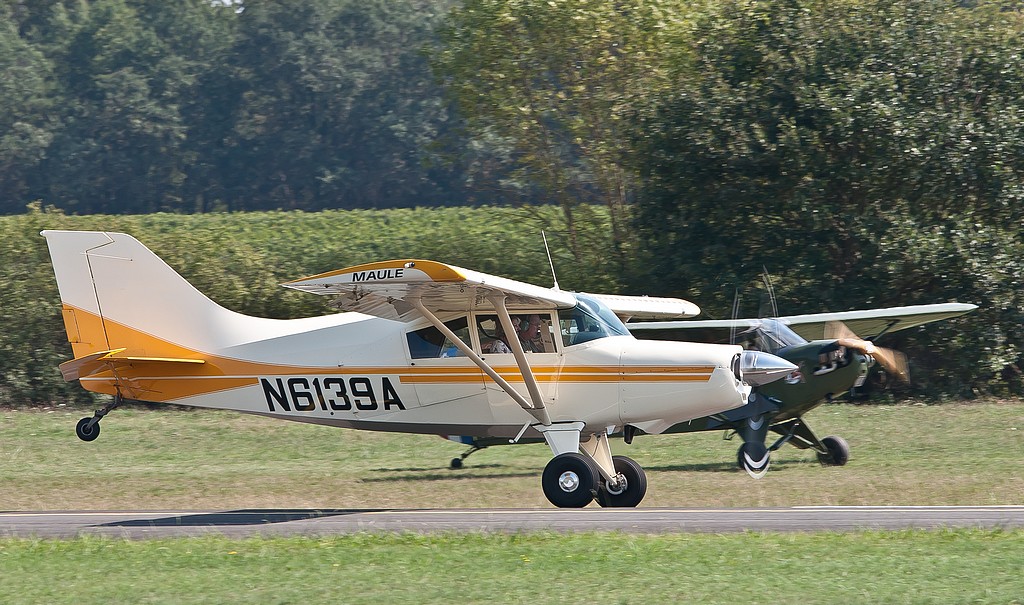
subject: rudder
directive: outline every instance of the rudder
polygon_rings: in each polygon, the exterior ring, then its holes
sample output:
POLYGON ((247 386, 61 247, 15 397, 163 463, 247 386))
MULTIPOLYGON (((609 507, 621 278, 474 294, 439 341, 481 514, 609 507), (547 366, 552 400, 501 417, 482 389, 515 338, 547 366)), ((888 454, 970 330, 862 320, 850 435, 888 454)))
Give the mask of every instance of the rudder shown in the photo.
POLYGON ((198 350, 209 350, 222 330, 243 316, 223 308, 196 289, 154 253, 133 237, 123 233, 45 230, 41 233, 46 239, 60 295, 65 328, 76 358, 123 347, 128 354, 188 357, 198 350))

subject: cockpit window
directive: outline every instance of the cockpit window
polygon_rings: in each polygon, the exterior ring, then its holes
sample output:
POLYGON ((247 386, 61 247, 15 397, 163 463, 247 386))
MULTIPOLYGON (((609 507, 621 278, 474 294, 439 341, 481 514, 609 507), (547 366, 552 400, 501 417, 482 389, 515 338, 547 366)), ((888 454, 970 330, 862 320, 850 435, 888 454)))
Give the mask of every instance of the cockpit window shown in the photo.
MULTIPOLYGON (((434 326, 431 326, 408 333, 407 337, 411 358, 416 359, 451 357, 462 356, 461 352, 451 340, 445 337, 443 333, 434 326)), ((461 317, 444 323, 446 326, 465 343, 469 343, 469 329, 467 317, 461 317)))
POLYGON ((775 354, 783 348, 808 342, 782 322, 772 319, 760 320, 759 325, 744 333, 747 348, 753 348, 775 354))
POLYGON ((629 331, 618 317, 606 305, 595 299, 584 295, 576 294, 577 306, 573 308, 559 311, 559 320, 563 342, 566 346, 578 344, 601 338, 612 336, 630 335, 629 331))

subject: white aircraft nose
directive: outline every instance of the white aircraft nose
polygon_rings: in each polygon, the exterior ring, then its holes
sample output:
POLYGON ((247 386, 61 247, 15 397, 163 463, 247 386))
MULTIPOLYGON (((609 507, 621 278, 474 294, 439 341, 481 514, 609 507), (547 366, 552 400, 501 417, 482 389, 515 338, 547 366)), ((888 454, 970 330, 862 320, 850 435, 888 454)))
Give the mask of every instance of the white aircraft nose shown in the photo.
POLYGON ((761 386, 775 381, 782 378, 798 368, 797 366, 786 360, 775 355, 760 351, 746 350, 741 353, 741 369, 743 377, 743 381, 751 386, 761 386))

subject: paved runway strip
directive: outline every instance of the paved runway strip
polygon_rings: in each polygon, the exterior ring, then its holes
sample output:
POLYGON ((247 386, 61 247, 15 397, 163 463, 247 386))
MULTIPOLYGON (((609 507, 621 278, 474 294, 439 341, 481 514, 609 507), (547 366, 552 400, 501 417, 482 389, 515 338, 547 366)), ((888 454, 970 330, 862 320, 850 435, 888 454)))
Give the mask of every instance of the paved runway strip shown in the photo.
POLYGON ((771 531, 775 532, 881 530, 952 528, 1024 528, 1024 506, 924 506, 920 507, 809 507, 746 509, 513 509, 403 510, 293 510, 273 509, 218 511, 88 511, 0 512, 0 537, 33 537, 66 538, 85 535, 99 535, 134 539, 210 535, 241 536, 272 535, 335 535, 362 532, 518 532, 541 531, 568 532, 610 531, 650 533, 771 531))

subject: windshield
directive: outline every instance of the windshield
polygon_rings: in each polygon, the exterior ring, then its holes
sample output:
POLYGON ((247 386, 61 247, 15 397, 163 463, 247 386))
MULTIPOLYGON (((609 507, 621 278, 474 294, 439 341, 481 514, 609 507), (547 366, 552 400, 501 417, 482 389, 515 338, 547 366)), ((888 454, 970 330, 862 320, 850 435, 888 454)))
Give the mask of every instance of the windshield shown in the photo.
POLYGON ((611 309, 599 301, 585 295, 576 294, 577 306, 573 308, 559 311, 559 324, 564 345, 568 346, 610 336, 630 335, 629 331, 611 309))
POLYGON ((752 348, 774 354, 783 348, 808 342, 796 333, 786 325, 774 319, 765 319, 760 321, 759 325, 744 333, 744 344, 746 348, 752 348))

